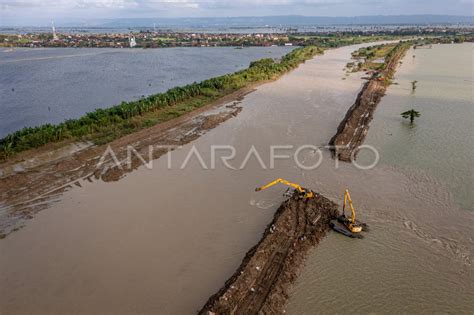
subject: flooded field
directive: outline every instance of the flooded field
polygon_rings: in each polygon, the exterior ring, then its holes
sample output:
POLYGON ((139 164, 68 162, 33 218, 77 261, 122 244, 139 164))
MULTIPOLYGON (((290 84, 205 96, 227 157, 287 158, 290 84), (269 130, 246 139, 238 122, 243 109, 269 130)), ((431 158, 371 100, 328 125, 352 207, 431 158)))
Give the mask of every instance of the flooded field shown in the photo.
MULTIPOLYGON (((472 285, 474 278, 472 255, 474 233, 471 228, 474 221, 473 143, 472 136, 474 130, 472 126, 473 109, 472 44, 457 45, 438 45, 430 49, 409 50, 392 84, 378 107, 365 143, 379 149, 380 163, 369 178, 361 177, 361 187, 347 186, 354 191, 361 190, 353 194, 356 207, 373 229, 361 243, 332 234, 325 239, 307 261, 307 266, 298 281, 289 304, 289 314, 312 314, 314 309, 324 313, 368 312, 399 313, 427 312, 468 313, 473 310, 472 285), (423 114, 412 126, 400 117, 400 113, 413 108, 423 114), (416 92, 412 92, 411 83, 414 79, 418 81, 416 92), (398 179, 385 175, 396 173, 398 179)), ((374 159, 372 153, 361 151, 359 163, 369 163, 374 159)))
POLYGON ((42 48, 30 49, 24 48, 12 50, 0 48, 0 93, 2 97, 0 109, 3 113, 0 128, 0 137, 26 126, 30 127, 48 123, 59 123, 67 119, 77 118, 98 108, 106 108, 124 101, 131 101, 143 96, 166 91, 170 88, 204 80, 248 67, 251 61, 267 57, 281 57, 293 49, 292 47, 251 47, 243 49, 225 48, 202 48, 136 49, 79 48, 42 48))
MULTIPOLYGON (((312 189, 339 203, 344 189, 350 188, 359 216, 373 228, 364 240, 355 240, 331 233, 312 253, 292 293, 287 313, 300 314, 356 312, 470 312, 474 307, 470 294, 474 280, 471 251, 474 246, 472 227, 474 223, 473 212, 463 208, 458 194, 452 191, 449 179, 434 174, 428 169, 407 170, 390 161, 382 133, 388 133, 378 122, 379 117, 389 115, 394 128, 406 128, 398 114, 410 103, 402 103, 393 116, 384 110, 394 90, 409 98, 409 71, 412 58, 409 52, 400 73, 399 86, 392 86, 376 113, 367 141, 379 150, 382 162, 370 170, 361 170, 352 165, 340 163, 336 166, 328 151, 323 150, 321 165, 315 170, 304 170, 296 166, 293 159, 278 159, 272 169, 269 161, 271 145, 294 146, 278 153, 291 155, 302 145, 326 146, 362 85, 361 74, 345 75, 343 68, 358 45, 327 51, 279 80, 259 87, 242 101, 243 112, 195 141, 155 161, 152 170, 142 167, 116 183, 86 182, 60 196, 50 208, 41 212, 23 228, 0 242, 0 308, 6 312, 93 313, 155 313, 186 314, 196 312, 236 269, 248 249, 255 244, 284 197, 285 188, 279 186, 256 194, 253 189, 280 176, 312 189), (211 145, 231 145, 237 150, 229 163, 234 170, 218 161, 212 170, 211 145), (199 151, 203 161, 194 158, 181 170, 193 146, 199 151), (263 160, 251 157, 241 169, 253 145, 263 160)), ((316 153, 306 150, 299 153, 299 160, 309 166, 319 159, 316 153)), ((371 156, 361 153, 360 164, 370 164, 371 156)), ((418 99, 423 96, 423 78, 416 77, 419 82, 418 99)), ((424 57, 416 51, 416 63, 424 57)), ((421 113, 430 116, 426 107, 421 113)))
POLYGON ((460 207, 465 210, 474 211, 474 185, 473 178, 474 160, 471 155, 474 150, 472 117, 474 117, 474 82, 472 57, 474 52, 474 44, 466 44, 460 45, 436 45, 431 49, 417 49, 409 52, 396 76, 396 85, 391 86, 388 94, 383 100, 373 124, 366 143, 379 147, 384 154, 381 158, 382 163, 402 169, 407 173, 419 169, 429 173, 447 185, 460 207), (399 113, 413 108, 417 110, 423 115, 415 124, 410 125, 408 121, 400 124, 399 113), (411 92, 411 83, 414 79, 418 83, 415 91, 411 92))

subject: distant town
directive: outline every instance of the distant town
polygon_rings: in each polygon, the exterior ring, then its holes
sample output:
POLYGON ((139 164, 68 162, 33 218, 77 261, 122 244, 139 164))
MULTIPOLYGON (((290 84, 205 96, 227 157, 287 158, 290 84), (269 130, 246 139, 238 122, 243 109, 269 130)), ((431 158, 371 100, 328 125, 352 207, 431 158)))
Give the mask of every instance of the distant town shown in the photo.
POLYGON ((251 33, 247 34, 225 33, 209 33, 144 30, 118 33, 57 32, 53 24, 51 32, 38 32, 10 34, 0 34, 0 47, 76 47, 99 48, 153 48, 176 47, 220 47, 225 46, 229 47, 272 46, 298 46, 317 45, 329 47, 339 39, 347 35, 364 37, 385 36, 428 36, 432 37, 443 36, 444 41, 450 40, 454 42, 467 41, 472 41, 474 32, 472 27, 463 27, 455 28, 451 27, 421 26, 401 27, 384 30, 338 30, 322 32, 299 32, 290 28, 284 33, 251 33))

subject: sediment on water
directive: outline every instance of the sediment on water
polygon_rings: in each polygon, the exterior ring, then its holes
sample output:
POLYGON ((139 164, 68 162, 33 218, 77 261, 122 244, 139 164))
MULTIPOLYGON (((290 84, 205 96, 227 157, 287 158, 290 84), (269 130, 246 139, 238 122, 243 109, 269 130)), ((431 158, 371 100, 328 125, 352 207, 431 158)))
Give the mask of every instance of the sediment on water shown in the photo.
POLYGON ((373 75, 369 81, 365 84, 357 97, 355 102, 349 109, 345 117, 337 128, 337 132, 332 138, 329 143, 336 158, 342 161, 348 162, 355 159, 360 147, 363 143, 367 134, 372 119, 377 106, 383 97, 400 60, 411 45, 407 43, 400 43, 395 47, 390 55, 383 70, 373 75))
POLYGON ((288 296, 288 291, 295 280, 303 264, 309 250, 319 243, 330 228, 329 222, 338 216, 338 205, 319 194, 315 193, 315 198, 302 200, 296 193, 289 199, 283 202, 275 214, 273 220, 267 227, 260 241, 247 252, 240 266, 219 291, 209 298, 209 299, 198 314, 270 314, 283 313, 288 296))

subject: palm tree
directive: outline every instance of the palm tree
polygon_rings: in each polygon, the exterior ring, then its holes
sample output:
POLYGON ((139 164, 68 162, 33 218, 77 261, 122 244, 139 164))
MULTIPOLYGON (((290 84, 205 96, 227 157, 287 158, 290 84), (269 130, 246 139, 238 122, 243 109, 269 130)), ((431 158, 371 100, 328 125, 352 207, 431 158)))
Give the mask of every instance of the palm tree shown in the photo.
POLYGON ((401 116, 406 119, 410 119, 410 123, 413 123, 415 118, 417 118, 421 116, 420 112, 416 111, 413 109, 410 110, 402 113, 401 112, 401 116))

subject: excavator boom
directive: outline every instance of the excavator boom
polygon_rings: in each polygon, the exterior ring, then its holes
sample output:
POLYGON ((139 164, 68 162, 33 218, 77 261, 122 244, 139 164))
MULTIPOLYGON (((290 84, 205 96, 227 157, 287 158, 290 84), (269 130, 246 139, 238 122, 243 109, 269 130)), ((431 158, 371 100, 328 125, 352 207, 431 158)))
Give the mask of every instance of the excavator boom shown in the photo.
POLYGON ((297 184, 293 183, 281 178, 279 178, 263 186, 256 188, 255 191, 259 191, 264 190, 273 186, 277 184, 281 183, 288 186, 293 188, 303 195, 304 198, 313 198, 314 196, 313 192, 310 191, 304 188, 297 184))
POLYGON ((355 224, 356 220, 356 216, 352 201, 348 190, 346 188, 344 196, 343 212, 343 214, 346 207, 346 203, 350 203, 349 204, 351 211, 351 219, 350 219, 352 224, 355 224))
POLYGON ((347 226, 350 230, 350 231, 354 233, 358 233, 362 231, 362 227, 356 223, 356 217, 355 210, 353 206, 351 198, 348 190, 346 188, 344 195, 343 214, 344 216, 345 207, 346 209, 346 204, 348 203, 351 210, 351 217, 348 221, 348 226, 347 226))
POLYGON ((343 208, 342 215, 330 221, 330 224, 333 229, 334 230, 346 236, 354 238, 363 238, 362 231, 368 231, 368 227, 367 224, 357 221, 356 218, 355 210, 353 206, 351 197, 347 188, 344 193, 343 204, 343 208), (346 205, 348 204, 351 210, 351 217, 346 217, 345 213, 346 205))

